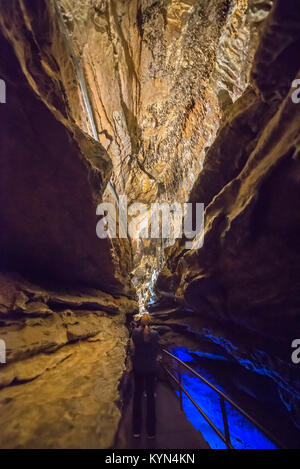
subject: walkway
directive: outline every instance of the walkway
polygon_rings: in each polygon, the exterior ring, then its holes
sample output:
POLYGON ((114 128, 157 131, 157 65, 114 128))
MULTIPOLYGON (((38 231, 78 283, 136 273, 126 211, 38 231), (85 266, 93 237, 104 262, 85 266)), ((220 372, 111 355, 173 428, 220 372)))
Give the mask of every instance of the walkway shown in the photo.
MULTIPOLYGON (((159 381, 156 389, 157 395, 156 400, 157 422, 157 435, 155 440, 148 440, 143 429, 141 437, 137 439, 132 437, 131 423, 132 401, 132 397, 123 415, 117 442, 116 449, 209 449, 209 446, 199 431, 194 429, 193 425, 187 419, 184 412, 180 410, 179 401, 174 391, 165 382, 159 381)), ((143 398, 143 410, 145 416, 145 404, 146 398, 143 398)))

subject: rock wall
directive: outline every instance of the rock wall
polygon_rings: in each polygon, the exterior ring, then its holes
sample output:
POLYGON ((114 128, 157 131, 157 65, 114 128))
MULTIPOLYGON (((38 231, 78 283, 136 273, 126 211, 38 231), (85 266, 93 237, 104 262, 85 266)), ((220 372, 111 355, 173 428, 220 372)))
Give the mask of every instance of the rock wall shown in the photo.
MULTIPOLYGON (((2 0, 0 23, 0 76, 7 84, 7 103, 0 105, 1 120, 0 223, 4 228, 0 234, 1 275, 0 282, 0 332, 7 344, 7 364, 0 369, 1 426, 7 429, 0 437, 2 447, 108 447, 112 444, 119 417, 118 387, 124 364, 126 342, 125 313, 137 309, 134 289, 129 279, 130 271, 141 301, 146 298, 149 282, 154 282, 162 263, 167 260, 157 282, 157 289, 184 303, 197 317, 206 316, 228 326, 224 345, 239 360, 267 373, 277 384, 281 399, 297 421, 300 390, 290 358, 290 344, 297 329, 299 278, 298 262, 299 200, 299 107, 291 101, 291 83, 299 74, 299 12, 296 0, 277 0, 269 17, 272 0, 149 0, 141 1, 91 0, 2 0), (96 236, 96 207, 101 200, 112 201, 111 193, 106 189, 109 180, 117 194, 126 194, 130 202, 192 201, 205 203, 205 244, 201 250, 187 251, 179 242, 164 251, 161 242, 99 240, 96 236), (86 98, 82 92, 82 82, 86 83, 86 98), (96 124, 92 129, 91 113, 96 124), (88 98, 92 109, 83 101, 88 98)), ((212 337, 222 341, 216 328, 212 337)))
MULTIPOLYGON (((227 106, 239 97, 247 85, 259 28, 272 5, 272 1, 222 0, 171 0, 122 1, 110 0, 58 0, 74 48, 75 54, 82 66, 88 88, 100 141, 107 150, 113 163, 112 183, 118 194, 127 194, 129 203, 138 201, 145 203, 169 201, 186 202, 190 191, 201 169, 206 150, 213 141, 223 113, 227 106)), ((153 271, 159 269, 162 258, 161 248, 155 241, 151 244, 132 241, 133 274, 140 296, 145 302, 153 271), (143 276, 139 274, 141 264, 144 268, 143 276)))
POLYGON ((75 123, 68 93, 74 98, 79 93, 68 87, 69 81, 77 82, 75 73, 70 62, 69 52, 58 29, 53 2, 39 2, 35 4, 26 2, 7 2, 7 8, 1 19, 3 34, 2 38, 1 74, 7 85, 7 102, 1 109, 3 123, 0 130, 3 143, 1 181, 1 224, 7 228, 0 235, 1 257, 5 265, 40 278, 61 278, 64 282, 85 284, 110 290, 130 292, 130 284, 126 264, 112 265, 111 244, 108 240, 101 240, 95 236, 97 220, 96 210, 111 174, 112 165, 105 149, 81 130, 75 123))
POLYGON ((290 1, 277 1, 267 20, 255 58, 251 76, 252 84, 243 95, 226 113, 214 143, 208 151, 203 168, 191 193, 190 200, 205 203, 204 245, 201 249, 186 251, 182 242, 169 249, 166 265, 158 280, 157 287, 182 299, 196 314, 210 317, 228 324, 228 332, 230 338, 230 324, 238 325, 259 335, 262 342, 257 350, 252 334, 240 341, 234 337, 239 350, 246 346, 253 365, 271 375, 277 383, 284 402, 299 426, 299 408, 300 390, 296 367, 291 362, 291 343, 297 335, 298 321, 300 276, 299 267, 299 174, 300 106, 292 101, 292 81, 299 76, 299 30, 300 20, 298 2, 290 1))
POLYGON ((164 194, 166 198, 179 195, 184 201, 201 167, 201 157, 213 138, 227 97, 229 101, 234 100, 243 92, 248 82, 258 25, 265 18, 272 2, 256 2, 219 0, 207 2, 193 0, 185 1, 123 1, 94 1, 59 0, 59 4, 69 31, 76 55, 82 64, 86 78, 99 132, 99 138, 110 154, 114 165, 113 179, 118 193, 125 194, 132 200, 154 200, 164 194))
POLYGON ((0 38, 1 51, 0 75, 6 84, 6 104, 1 104, 0 209, 1 232, 0 237, 0 337, 6 343, 6 364, 1 363, 0 376, 1 427, 0 448, 99 448, 112 446, 120 415, 118 385, 123 373, 128 336, 125 314, 138 308, 128 273, 128 262, 118 263, 109 239, 101 240, 96 236, 96 207, 101 200, 112 171, 112 163, 104 147, 85 132, 89 127, 68 45, 60 30, 53 1, 1 1, 0 38), (81 118, 81 129, 75 122, 81 118))
POLYGON ((51 291, 26 281, 19 276, 2 274, 0 278, 0 304, 1 338, 6 344, 6 365, 1 365, 0 380, 1 426, 6 430, 0 433, 0 448, 104 448, 112 446, 120 417, 120 407, 119 382, 125 368, 126 348, 128 337, 125 315, 136 307, 134 302, 122 297, 118 297, 96 290, 69 290, 51 291))

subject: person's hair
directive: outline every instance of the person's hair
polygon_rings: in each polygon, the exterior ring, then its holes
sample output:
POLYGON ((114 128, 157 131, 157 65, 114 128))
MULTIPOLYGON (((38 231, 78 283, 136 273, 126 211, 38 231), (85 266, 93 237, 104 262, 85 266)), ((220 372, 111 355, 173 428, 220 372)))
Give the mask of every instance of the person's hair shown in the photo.
POLYGON ((150 330, 149 326, 151 322, 151 317, 149 313, 144 313, 141 317, 140 323, 143 328, 143 338, 145 342, 149 342, 150 338, 150 330))
POLYGON ((140 321, 141 323, 141 325, 145 326, 150 324, 151 322, 151 317, 149 313, 146 313, 142 314, 140 321))

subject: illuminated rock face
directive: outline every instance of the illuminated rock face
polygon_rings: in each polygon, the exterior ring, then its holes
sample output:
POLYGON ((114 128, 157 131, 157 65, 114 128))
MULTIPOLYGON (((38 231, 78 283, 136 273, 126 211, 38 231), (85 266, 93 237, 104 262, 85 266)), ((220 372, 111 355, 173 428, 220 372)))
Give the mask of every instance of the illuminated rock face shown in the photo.
MULTIPOLYGON (((298 174, 296 154, 299 143, 299 111, 287 94, 297 70, 296 53, 299 49, 298 25, 294 1, 280 1, 261 40, 260 30, 273 2, 257 0, 161 1, 74 0, 2 0, 0 71, 7 83, 8 103, 0 107, 1 123, 0 222, 6 229, 0 232, 1 269, 18 272, 1 276, 1 332, 7 342, 8 364, 0 370, 1 423, 6 429, 0 440, 1 447, 107 447, 112 445, 120 414, 116 404, 119 381, 123 373, 127 333, 124 316, 138 307, 128 275, 130 271, 139 296, 145 299, 150 279, 167 260, 157 283, 158 288, 185 301, 195 313, 241 325, 275 339, 289 341, 297 306, 298 272, 296 265, 298 174), (164 252, 159 243, 99 240, 95 235, 97 203, 111 200, 111 193, 106 189, 109 179, 118 194, 127 194, 129 202, 198 201, 206 204, 205 247, 198 252, 185 252, 179 243, 164 252), (94 130, 81 91, 85 83, 100 144, 92 138, 94 130), (257 43, 259 48, 250 80, 250 72, 257 43), (282 190, 281 199, 273 196, 282 190), (85 80, 77 81, 81 72, 85 80), (60 24, 59 10, 64 22, 60 24)), ((287 406, 297 407, 297 393, 281 386, 280 390, 287 406)), ((261 364, 280 378, 285 374, 277 359, 267 363, 261 364)), ((291 377, 284 375, 284 383, 291 385, 291 377)))
MULTIPOLYGON (((113 162, 112 182, 118 194, 126 194, 129 201, 149 202, 177 201, 186 202, 201 168, 207 149, 213 142, 219 123, 226 108, 241 95, 248 83, 251 64, 257 40, 257 31, 261 22, 267 15, 272 3, 242 0, 186 1, 149 0, 141 2, 134 0, 129 1, 58 0, 76 56, 84 71, 100 141, 107 150, 113 162)), ((140 274, 136 279, 140 296, 146 300, 146 294, 153 271, 159 269, 164 257, 156 242, 146 246, 133 242, 133 263, 140 271, 141 262, 145 269, 142 282, 140 274)), ((85 121, 78 124, 85 125, 85 121)))
POLYGON ((76 117, 84 112, 76 78, 65 41, 58 28, 53 3, 40 1, 34 2, 1 2, 0 40, 1 48, 0 77, 6 82, 7 102, 0 107, 1 123, 0 219, 2 227, 0 237, 1 266, 0 291, 0 337, 6 344, 6 365, 1 364, 0 375, 1 429, 0 448, 108 447, 112 445, 120 414, 117 403, 119 396, 118 386, 124 370, 128 333, 125 323, 125 314, 137 309, 133 288, 130 282, 126 260, 118 265, 114 261, 115 252, 111 243, 96 237, 96 210, 112 172, 112 163, 105 149, 75 124, 76 117))
POLYGON ((253 84, 227 112, 214 142, 206 156, 203 169, 190 195, 190 200, 206 203, 204 247, 197 251, 185 251, 182 242, 170 249, 167 255, 167 263, 157 282, 157 288, 166 291, 183 300, 195 313, 227 323, 230 339, 230 324, 242 326, 246 330, 252 331, 247 342, 247 335, 242 334, 243 344, 235 336, 237 348, 232 355, 239 355, 241 348, 246 346, 248 357, 277 382, 280 395, 295 422, 299 425, 300 389, 297 367, 291 361, 291 344, 297 333, 300 279, 299 264, 299 178, 300 106, 292 100, 292 81, 299 76, 300 17, 297 1, 279 1, 267 20, 255 58, 252 73, 253 84), (261 337, 260 348, 252 341, 253 331, 261 337))
POLYGON ((300 19, 294 13, 294 2, 290 1, 285 9, 280 1, 268 20, 255 59, 252 76, 255 87, 250 87, 225 115, 217 136, 206 157, 203 169, 190 195, 190 201, 205 202, 205 239, 203 249, 184 251, 184 240, 169 250, 167 264, 159 280, 162 291, 168 284, 167 277, 171 276, 172 290, 203 312, 213 312, 221 317, 231 319, 255 329, 266 323, 263 329, 274 330, 279 329, 294 330, 291 322, 274 323, 270 318, 282 319, 290 307, 292 312, 297 306, 298 277, 296 251, 299 222, 299 215, 296 207, 299 199, 298 171, 299 118, 300 108, 292 100, 292 82, 296 78, 299 67, 296 57, 300 33, 291 26, 300 19), (269 44, 281 43, 281 37, 283 46, 280 54, 272 54, 267 48, 269 44), (272 76, 270 69, 281 70, 277 77, 278 89, 271 86, 272 76), (276 198, 275 193, 280 184, 282 189, 276 198), (265 313, 260 315, 268 304, 268 318, 265 313), (284 36, 283 30, 291 31, 284 36), (281 30, 279 25, 285 20, 281 30))
POLYGON ((242 94, 247 84, 256 37, 254 25, 266 15, 268 2, 264 2, 264 10, 260 10, 256 2, 222 0, 214 1, 147 1, 143 2, 95 1, 59 0, 75 53, 84 68, 101 143, 107 148, 114 165, 113 179, 118 193, 125 193, 133 200, 155 200, 159 197, 172 200, 176 196, 185 201, 201 166, 206 148, 212 143, 224 106, 242 94))
POLYGON ((1 432, 0 441, 0 448, 95 448, 108 447, 113 444, 115 433, 120 417, 118 383, 124 371, 128 331, 125 325, 125 314, 136 308, 133 302, 123 297, 113 297, 109 294, 96 290, 63 289, 59 291, 51 291, 26 281, 18 276, 5 274, 0 276, 0 302, 1 338, 6 342, 6 366, 1 365, 0 374, 0 401, 2 410, 0 420, 5 431, 1 432))
POLYGON ((96 209, 111 175, 112 167, 110 159, 103 147, 80 130, 72 118, 72 107, 68 98, 68 91, 77 99, 78 95, 74 87, 69 91, 68 86, 71 79, 76 83, 76 77, 68 56, 68 51, 58 30, 54 8, 48 7, 48 24, 42 12, 47 7, 42 3, 21 10, 22 2, 10 2, 1 20, 3 32, 8 39, 1 35, 2 52, 1 73, 7 84, 7 104, 1 106, 2 124, 0 131, 3 148, 1 155, 1 207, 0 220, 5 229, 1 231, 0 240, 2 266, 21 271, 40 280, 60 280, 66 284, 77 284, 107 289, 111 291, 130 293, 130 285, 126 263, 120 268, 113 266, 110 241, 97 239, 95 232, 97 222, 96 209), (13 184, 14 188, 13 195, 10 190, 13 184))

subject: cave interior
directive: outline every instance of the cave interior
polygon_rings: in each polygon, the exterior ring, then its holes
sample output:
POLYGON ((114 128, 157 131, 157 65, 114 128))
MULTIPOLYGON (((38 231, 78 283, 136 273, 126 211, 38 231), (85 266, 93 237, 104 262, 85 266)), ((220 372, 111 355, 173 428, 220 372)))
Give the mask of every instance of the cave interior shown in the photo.
MULTIPOLYGON (((148 310, 163 347, 206 378, 276 436, 284 447, 300 448, 300 354, 292 353, 299 329, 300 141, 300 7, 296 0, 0 0, 0 110, 1 116, 0 226, 0 338, 5 354, 0 349, 0 427, 0 448, 99 448, 126 447, 127 409, 132 388, 128 344, 133 316, 148 310), (187 248, 188 234, 176 235, 183 222, 183 215, 173 219, 173 232, 168 236, 150 237, 151 204, 203 204, 202 244, 195 235, 187 248), (120 235, 100 237, 97 227, 107 211, 99 212, 100 204, 116 207, 110 218, 120 235), (134 236, 128 236, 120 210, 122 199, 129 208, 140 203, 139 211, 128 211, 128 225, 139 212, 134 236)), ((277 446, 230 405, 226 405, 232 444, 237 448, 273 448, 277 446)), ((216 393, 184 368, 179 378, 194 399, 223 432, 222 415, 216 393)), ((210 449, 226 447, 184 396, 183 413, 194 429, 199 430, 210 449)))

